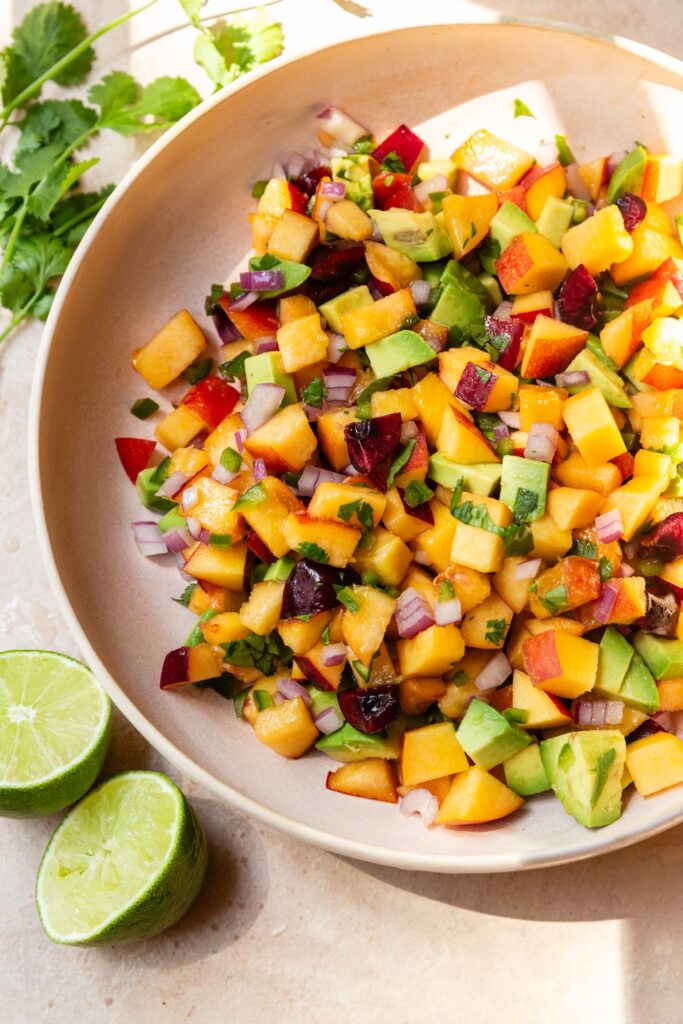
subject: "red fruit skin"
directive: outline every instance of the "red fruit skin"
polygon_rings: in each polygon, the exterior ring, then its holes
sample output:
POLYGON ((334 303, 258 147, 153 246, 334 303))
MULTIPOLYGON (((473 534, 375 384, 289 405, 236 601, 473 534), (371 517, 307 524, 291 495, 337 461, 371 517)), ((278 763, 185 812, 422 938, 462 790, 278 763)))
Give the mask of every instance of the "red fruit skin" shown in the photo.
POLYGON ((310 276, 312 280, 329 282, 335 281, 352 273, 365 258, 365 249, 363 245, 353 242, 341 242, 316 247, 313 251, 309 262, 312 268, 310 276))
POLYGON ((656 525, 654 529, 641 539, 642 546, 657 549, 663 561, 669 561, 683 555, 683 513, 678 512, 669 516, 656 525))
POLYGON ((512 320, 518 320, 527 325, 532 325, 537 317, 537 316, 542 315, 553 317, 553 310, 549 308, 540 309, 531 310, 527 312, 510 314, 512 320))
POLYGON ((383 210, 395 205, 392 201, 393 195, 398 191, 400 187, 405 185, 410 186, 413 177, 409 174, 397 173, 388 171, 383 171, 373 179, 372 184, 374 198, 376 207, 383 210))
POLYGON ((645 201, 638 196, 631 193, 623 193, 615 202, 621 213, 627 231, 631 232, 640 224, 647 214, 647 207, 645 201))
POLYGON ((391 152, 395 152, 404 165, 406 173, 411 174, 419 160, 425 148, 425 144, 406 124, 400 124, 374 151, 372 155, 380 164, 391 152))
POLYGON ((516 205, 525 213, 527 213, 527 207, 525 193, 525 188, 520 184, 506 191, 498 193, 499 206, 506 202, 510 202, 516 205))
POLYGON ((634 458, 630 452, 625 452, 609 461, 618 468, 622 476, 622 481, 626 480, 633 474, 634 458))
POLYGON ((295 180, 294 184, 299 191, 309 196, 315 194, 318 185, 321 179, 325 177, 331 178, 332 173, 330 168, 325 166, 319 166, 308 171, 295 180))
POLYGON ((644 281, 634 286, 630 291, 624 307, 626 309, 644 299, 649 298, 653 295, 651 281, 671 281, 678 292, 683 302, 683 271, 679 270, 673 258, 669 257, 644 281))
POLYGON ((187 683, 189 674, 189 647, 183 646, 167 653, 164 660, 160 677, 160 689, 167 689, 187 683))
POLYGON ((491 371, 483 369, 472 362, 466 364, 455 391, 455 396, 473 409, 482 411, 498 378, 496 374, 491 371), (486 379, 482 381, 480 371, 486 379))
POLYGON ((298 667, 304 674, 307 680, 313 683, 318 689, 326 691, 333 691, 335 688, 320 670, 313 662, 313 661, 304 655, 297 655, 293 658, 298 667))
POLYGON ((338 692, 340 709, 346 720, 359 731, 372 735, 385 729, 398 717, 400 706, 397 685, 391 684, 367 689, 355 689, 338 692))
POLYGON ((507 347, 501 352, 498 362, 500 366, 507 370, 513 371, 518 361, 522 338, 524 334, 524 323, 519 319, 504 320, 495 316, 485 315, 485 330, 490 339, 508 338, 507 347))
POLYGON ((495 689, 488 694, 490 706, 501 713, 513 706, 512 701, 512 685, 511 683, 495 689))
POLYGON ((554 169, 559 166, 559 162, 556 161, 548 165, 542 166, 536 164, 526 173, 519 183, 519 187, 523 188, 525 191, 540 178, 554 169))
POLYGON ((391 284, 377 279, 374 275, 370 275, 367 284, 371 292, 374 287, 383 297, 393 293, 395 290, 391 284))
POLYGON ((426 501, 419 506, 413 507, 406 504, 405 499, 405 492, 399 488, 398 492, 400 497, 406 514, 422 520, 430 525, 434 525, 434 520, 433 513, 428 501, 426 501))
POLYGON ((562 321, 581 329, 590 331, 597 322, 597 298, 598 290, 595 280, 581 263, 577 268, 570 273, 561 286, 557 298, 557 308, 562 321))
POLYGON ((135 484, 138 474, 147 467, 152 454, 156 446, 154 441, 144 439, 119 437, 114 439, 118 455, 125 472, 132 483, 135 484))
POLYGON ((228 317, 243 337, 248 340, 252 340, 275 334, 279 327, 279 321, 274 303, 267 301, 257 301, 246 309, 235 311, 229 305, 226 310, 228 317))
POLYGON ((277 559, 267 546, 254 531, 250 531, 247 536, 246 541, 248 547, 256 556, 261 561, 267 564, 271 564, 277 559))
POLYGON ((392 452, 400 440, 402 422, 400 413, 391 413, 386 415, 348 424, 345 428, 345 437, 348 447, 351 462, 360 473, 372 473, 392 452))
POLYGON ((189 391, 183 400, 183 404, 187 406, 200 417, 209 429, 215 429, 232 411, 240 396, 238 391, 226 382, 217 377, 210 376, 205 378, 189 391))
POLYGON ((334 588, 342 584, 341 576, 335 568, 303 558, 295 565, 285 583, 281 615, 284 620, 306 614, 312 614, 336 608, 339 603, 334 588))
POLYGON ((384 209, 393 209, 397 208, 404 209, 411 211, 417 211, 421 208, 413 189, 410 185, 406 184, 396 189, 392 194, 387 206, 386 204, 384 209))
POLYGON ((301 213, 305 213, 308 202, 308 196, 301 191, 296 185, 289 181, 288 186, 292 204, 291 208, 294 212, 301 213))

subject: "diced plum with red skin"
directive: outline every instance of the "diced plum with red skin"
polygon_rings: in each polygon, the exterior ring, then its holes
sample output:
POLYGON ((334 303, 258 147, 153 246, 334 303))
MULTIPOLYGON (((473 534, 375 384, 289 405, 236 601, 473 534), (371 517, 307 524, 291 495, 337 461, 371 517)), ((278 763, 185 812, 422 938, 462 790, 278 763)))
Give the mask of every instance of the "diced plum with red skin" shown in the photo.
POLYGON ((405 491, 398 489, 399 494, 406 514, 420 519, 431 526, 435 524, 432 510, 428 500, 419 505, 414 507, 407 505, 405 499, 405 491))
POLYGON ((640 197, 631 193, 623 193, 616 201, 617 206, 621 212, 626 230, 630 232, 634 230, 643 220, 647 213, 647 207, 645 201, 640 197))
POLYGON ((341 585, 342 581, 339 573, 334 567, 303 558, 293 568, 285 583, 281 616, 284 620, 303 615, 315 614, 335 608, 339 604, 334 588, 341 585))
POLYGON ((578 328, 589 331, 594 327, 598 320, 597 299, 598 291, 596 282, 584 265, 580 264, 577 268, 570 273, 561 286, 557 298, 557 304, 558 312, 562 321, 578 328))
POLYGON ((648 548, 655 548, 661 560, 667 562, 683 555, 683 513, 674 513, 657 524, 655 528, 641 539, 641 544, 648 548))
POLYGON ((301 672, 303 672, 306 679, 315 685, 318 689, 329 692, 336 689, 336 677, 332 668, 328 669, 332 678, 328 678, 325 672, 324 666, 317 665, 314 660, 306 655, 295 655, 294 660, 301 672))
POLYGON ((371 274, 366 284, 371 292, 371 294, 374 288, 382 297, 392 294, 395 290, 393 286, 389 283, 380 280, 371 274))
POLYGON ((248 547, 256 556, 259 560, 267 564, 271 564, 276 560, 275 556, 259 536, 254 531, 250 531, 247 536, 246 541, 248 547))
POLYGON ((513 692, 512 684, 510 683, 488 692, 489 702, 490 706, 501 713, 513 706, 512 702, 513 692))
POLYGON ((399 207, 417 211, 419 205, 411 184, 412 176, 408 174, 389 172, 383 172, 374 178, 372 184, 374 197, 377 208, 384 210, 399 207))
POLYGON ((339 705, 346 721, 359 731, 368 734, 374 734, 382 731, 392 724, 401 712, 397 685, 390 684, 368 689, 355 689, 345 690, 338 693, 339 705))
POLYGON ((665 732, 669 731, 653 717, 648 717, 641 725, 627 736, 627 745, 637 741, 659 732, 665 732))
POLYGON ((524 323, 516 318, 507 320, 486 314, 485 319, 485 327, 486 333, 492 344, 500 353, 498 362, 501 367, 511 371, 515 368, 519 355, 521 343, 524 333, 524 323))
POLYGON ((244 310, 234 310, 231 304, 226 310, 228 317, 243 337, 248 340, 252 340, 275 334, 279 327, 279 321, 274 303, 266 301, 257 301, 244 310))
POLYGON ((165 689, 186 683, 189 677, 189 654, 190 648, 186 645, 167 653, 163 662, 160 679, 160 688, 165 689))
POLYGON ((208 376, 189 391, 183 400, 183 404, 188 407, 200 417, 207 427, 213 430, 232 412, 240 396, 239 392, 233 387, 218 377, 208 376))
POLYGON ((379 164, 391 153, 395 153, 403 164, 407 173, 411 173, 425 148, 425 144, 406 124, 401 124, 381 143, 377 146, 372 155, 379 164))
POLYGON ((309 261, 311 268, 311 279, 318 281, 334 281, 347 276, 355 271, 365 258, 365 246, 354 242, 342 241, 328 245, 319 245, 313 251, 309 261))
POLYGON ((470 407, 479 411, 483 410, 498 377, 495 373, 470 361, 466 366, 458 382, 455 392, 455 396, 470 407))
POLYGON ((146 468, 156 445, 154 441, 138 438, 130 438, 120 437, 114 439, 118 455, 125 472, 133 484, 135 485, 138 474, 146 468))
POLYGON ((669 638, 675 637, 676 633, 680 610, 679 603, 674 593, 663 585, 659 587, 648 589, 646 593, 646 615, 637 621, 639 628, 648 633, 669 638))
POLYGON ((351 463, 361 473, 372 473, 393 451, 399 442, 402 426, 402 421, 400 413, 389 414, 348 424, 345 428, 345 439, 348 446, 351 463))
POLYGON ((323 177, 331 177, 332 172, 330 168, 325 166, 319 166, 307 171, 294 180, 294 184, 297 189, 308 196, 315 194, 318 185, 323 177))

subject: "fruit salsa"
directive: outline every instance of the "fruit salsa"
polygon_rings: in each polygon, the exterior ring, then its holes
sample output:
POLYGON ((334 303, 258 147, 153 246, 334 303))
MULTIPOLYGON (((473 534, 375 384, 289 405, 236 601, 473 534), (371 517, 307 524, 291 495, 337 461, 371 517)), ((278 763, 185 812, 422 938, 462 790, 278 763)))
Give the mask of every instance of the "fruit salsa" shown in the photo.
POLYGON ((205 305, 222 343, 222 360, 215 371, 202 326, 183 308, 132 356, 132 366, 152 390, 175 389, 167 414, 147 395, 130 410, 141 419, 155 415, 154 439, 116 438, 119 456, 150 517, 132 525, 142 555, 175 554, 187 587, 178 599, 199 617, 185 642, 165 656, 160 687, 209 686, 227 696, 259 742, 287 759, 315 750, 337 762, 326 777, 329 791, 393 803, 432 826, 487 822, 511 815, 532 795, 552 791, 568 813, 587 828, 617 820, 627 786, 646 796, 683 782, 683 747, 672 713, 683 710, 683 438, 683 224, 663 205, 682 193, 683 161, 643 146, 579 164, 561 135, 544 161, 483 129, 462 141, 449 158, 431 158, 418 134, 402 124, 381 141, 343 111, 330 107, 319 115, 318 149, 292 154, 252 191, 257 207, 249 214, 254 254, 232 282, 212 288, 205 305), (189 385, 179 401, 178 377, 189 385), (153 460, 156 443, 169 454, 153 460))

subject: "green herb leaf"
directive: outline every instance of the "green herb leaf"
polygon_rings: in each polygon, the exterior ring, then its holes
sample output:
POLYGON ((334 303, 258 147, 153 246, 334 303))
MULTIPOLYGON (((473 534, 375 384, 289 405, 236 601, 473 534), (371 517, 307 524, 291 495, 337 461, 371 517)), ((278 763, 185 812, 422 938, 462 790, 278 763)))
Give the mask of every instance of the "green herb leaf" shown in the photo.
POLYGON ((354 615, 356 615, 360 609, 360 604, 356 597, 353 593, 350 588, 346 587, 335 586, 334 589, 338 600, 354 615))
POLYGON ((365 388, 361 392, 356 399, 356 413, 357 419, 364 420, 371 418, 371 398, 372 394, 382 391, 390 390, 393 384, 394 377, 378 378, 372 382, 365 388))
POLYGON ((582 538, 574 538, 569 554, 594 560, 597 556, 597 545, 589 541, 582 538))
POLYGON ((194 591, 197 585, 198 584, 193 583, 188 585, 180 596, 171 600, 182 605, 188 607, 194 591))
POLYGON ((500 645, 503 641, 507 631, 508 624, 505 618, 497 619, 487 620, 486 625, 486 631, 484 635, 485 639, 495 645, 500 645))
POLYGON ((434 491, 419 480, 412 480, 404 491, 403 500, 410 508, 416 508, 428 501, 433 497, 434 491))
POLYGON ((387 479, 387 490, 391 489, 394 485, 395 478, 399 475, 401 471, 409 461, 411 457, 416 444, 416 439, 410 439, 393 462, 390 467, 387 479))
POLYGON ((511 724, 523 724, 529 719, 529 712, 528 710, 511 707, 506 709, 502 713, 504 718, 511 724))
POLYGON ((209 375, 213 367, 213 358, 206 358, 190 365, 183 373, 183 377, 191 384, 196 384, 209 375))
POLYGON ((221 364, 218 368, 220 374, 225 380, 234 377, 242 380, 246 377, 245 364, 246 360, 252 355, 247 349, 230 360, 221 364))
POLYGON ((255 199, 260 199, 264 193, 268 183, 268 179, 263 179, 255 182, 252 186, 251 193, 251 197, 255 199))
POLYGON ((274 699, 268 691, 258 689, 253 692, 254 701, 259 712, 266 708, 274 706, 274 699))
POLYGON ((464 477, 461 476, 457 481, 453 490, 449 506, 450 514, 455 518, 459 518, 456 514, 455 510, 459 507, 464 486, 464 477))
POLYGON ((538 594, 538 599, 547 612, 554 615, 566 609, 568 604, 568 590, 566 584, 561 584, 548 591, 543 595, 538 594))
POLYGON ((524 116, 534 118, 535 116, 526 104, 520 98, 514 98, 514 109, 513 116, 516 118, 524 116))
POLYGON ((123 71, 114 71, 104 77, 101 82, 91 87, 88 94, 89 101, 99 108, 98 128, 108 128, 124 136, 148 131, 161 130, 176 122, 200 102, 201 98, 195 89, 183 78, 164 76, 141 88, 132 76, 123 71))
POLYGON ((255 667, 268 676, 273 674, 278 663, 284 667, 291 665, 292 657, 292 651, 285 646, 278 634, 274 632, 266 636, 251 635, 242 640, 228 642, 220 645, 226 652, 226 660, 233 665, 240 667, 255 667))
POLYGON ((352 518, 355 516, 357 523, 363 530, 368 531, 373 529, 374 523, 374 515, 372 505, 359 499, 340 506, 338 509, 338 514, 341 519, 349 525, 352 518))
POLYGON ((329 563, 329 555, 325 550, 313 542, 304 542, 298 546, 299 553, 306 557, 318 562, 325 564, 329 563))
POLYGON ((529 553, 533 547, 533 538, 527 524, 513 523, 506 527, 499 527, 492 520, 484 504, 476 504, 469 500, 454 507, 454 501, 451 502, 451 515, 460 521, 472 526, 487 530, 501 537, 504 542, 506 555, 523 555, 529 553))
POLYGON ((519 522, 525 522, 530 520, 538 507, 538 497, 537 492, 521 487, 517 491, 512 511, 515 519, 519 522))
POLYGON ((603 791, 608 779, 610 769, 616 758, 617 753, 615 748, 614 746, 597 757, 595 765, 595 781, 591 796, 591 807, 595 807, 603 791))
POLYGON ((248 686, 237 693, 233 697, 235 714, 238 718, 242 718, 245 703, 250 693, 251 687, 248 686))
POLYGON ((613 563, 607 558, 603 556, 599 559, 598 568, 601 581, 604 582, 612 576, 613 567, 613 563))
POLYGON ((140 420, 144 420, 155 413, 159 408, 159 404, 149 397, 145 397, 134 402, 130 410, 133 415, 140 420))
MULTIPOLYGON (((406 173, 406 166, 396 152, 392 150, 385 156, 380 165, 384 170, 396 173, 406 173)), ((389 184, 388 179, 386 184, 389 184)))
POLYGON ((555 142, 558 154, 558 158, 561 165, 565 167, 575 162, 575 157, 565 137, 559 134, 555 134, 555 142))
POLYGON ((453 599, 455 596, 455 591, 452 583, 448 580, 444 580, 441 584, 439 590, 438 599, 439 603, 443 603, 453 599))
POLYGON ((330 641, 330 623, 328 623, 323 631, 321 635, 321 641, 324 646, 329 645, 330 641))
POLYGON ((327 390, 321 378, 315 378, 302 388, 302 402, 316 408, 322 408, 323 401, 327 394, 327 390))
POLYGON ((204 637, 201 628, 202 623, 216 616, 219 613, 213 609, 209 609, 201 615, 185 641, 185 646, 192 647, 204 642, 204 637))
POLYGON ((451 679, 450 677, 449 682, 453 683, 455 686, 460 687, 468 684, 470 680, 466 673, 462 670, 457 670, 451 679))
POLYGON ((362 154, 366 155, 371 153, 376 147, 372 136, 368 134, 361 137, 354 143, 352 149, 354 153, 362 154))
POLYGON ((192 21, 201 32, 196 41, 194 51, 195 60, 205 71, 218 88, 229 84, 241 75, 282 53, 284 38, 281 25, 277 22, 271 21, 265 11, 248 20, 218 21, 209 27, 204 27, 197 19, 192 21))

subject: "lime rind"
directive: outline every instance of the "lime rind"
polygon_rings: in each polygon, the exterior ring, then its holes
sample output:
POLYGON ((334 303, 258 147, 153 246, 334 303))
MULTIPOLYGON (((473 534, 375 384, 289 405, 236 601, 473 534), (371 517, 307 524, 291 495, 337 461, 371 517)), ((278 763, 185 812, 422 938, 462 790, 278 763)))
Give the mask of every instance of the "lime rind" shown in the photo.
POLYGON ((45 931, 54 942, 73 945, 138 940, 157 934, 180 918, 198 894, 206 871, 207 848, 201 827, 180 790, 167 777, 155 772, 135 771, 121 773, 102 783, 69 812, 50 840, 40 866, 36 889, 37 908, 45 931))

